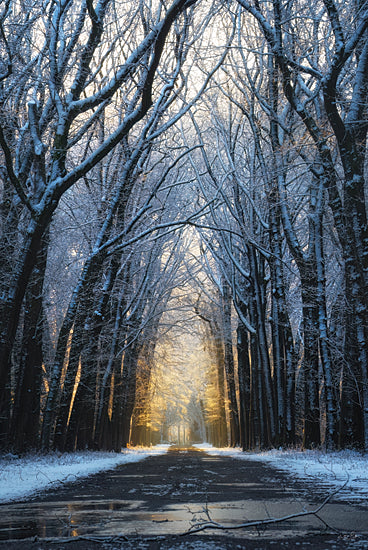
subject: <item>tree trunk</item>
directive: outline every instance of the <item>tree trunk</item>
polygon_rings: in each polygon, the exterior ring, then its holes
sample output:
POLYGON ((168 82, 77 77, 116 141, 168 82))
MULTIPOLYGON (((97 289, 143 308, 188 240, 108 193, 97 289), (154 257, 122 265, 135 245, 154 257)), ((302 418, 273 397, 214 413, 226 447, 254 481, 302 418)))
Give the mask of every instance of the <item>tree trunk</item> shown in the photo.
POLYGON ((255 324, 257 335, 257 341, 260 370, 259 375, 259 380, 260 404, 263 409, 263 420, 264 424, 262 428, 263 436, 263 446, 268 447, 273 445, 275 441, 276 433, 275 398, 273 385, 271 375, 271 370, 269 354, 269 346, 266 331, 265 306, 265 293, 263 287, 264 277, 261 275, 263 270, 260 264, 263 260, 258 261, 254 247, 248 247, 248 253, 252 282, 254 306, 255 324))
POLYGON ((44 238, 26 293, 24 305, 24 314, 23 331, 17 382, 12 415, 10 440, 14 450, 21 452, 38 449, 39 443, 41 388, 42 388, 43 348, 44 317, 43 304, 43 285, 47 259, 48 239, 44 238))
POLYGON ((26 234, 26 238, 19 255, 19 259, 15 268, 11 288, 8 289, 5 299, 1 302, 0 319, 0 448, 6 448, 8 443, 8 435, 10 415, 10 407, 11 403, 10 394, 10 385, 12 365, 11 355, 13 350, 14 343, 19 322, 21 310, 27 286, 36 263, 42 244, 43 235, 48 225, 49 218, 45 217, 37 222, 32 219, 29 223, 26 234))
POLYGON ((121 424, 120 438, 115 449, 117 452, 128 445, 129 441, 131 420, 135 404, 137 377, 138 358, 139 356, 140 347, 136 342, 126 350, 124 358, 122 378, 123 390, 120 413, 121 417, 120 425, 121 424))
POLYGON ((238 328, 238 368, 239 390, 239 395, 240 429, 240 434, 241 444, 243 451, 249 450, 252 448, 250 418, 251 414, 251 368, 249 358, 249 343, 248 332, 246 328, 243 324, 239 323, 238 328))
POLYGON ((319 316, 317 299, 317 286, 315 265, 310 265, 301 274, 303 321, 303 339, 304 349, 303 364, 304 386, 304 420, 303 447, 308 449, 321 446, 320 427, 319 384, 319 374, 318 325, 319 316))
POLYGON ((234 362, 232 336, 231 315, 231 297, 229 285, 223 280, 222 288, 223 292, 222 296, 223 320, 224 342, 224 360, 228 395, 230 426, 230 445, 234 447, 240 444, 239 418, 235 382, 234 362))
MULTIPOLYGON (((80 311, 83 318, 87 316, 89 311, 88 307, 83 307, 84 301, 86 306, 88 302, 90 289, 94 288, 98 279, 103 261, 103 255, 97 254, 89 257, 85 263, 77 284, 74 289, 73 294, 58 337, 56 352, 51 371, 51 375, 50 386, 45 409, 44 414, 42 433, 42 447, 45 451, 52 449, 54 438, 54 429, 60 395, 60 386, 68 345, 72 345, 70 340, 74 338, 72 330, 76 320, 77 311, 80 311)), ((76 325, 75 329, 78 333, 79 337, 75 345, 79 348, 82 344, 82 326, 78 327, 76 325)), ((67 399, 70 398, 70 393, 64 396, 65 407, 68 407, 67 399)), ((75 368, 73 372, 69 377, 72 385, 71 379, 75 378, 75 368)))
POLYGON ((268 197, 269 203, 269 230, 270 248, 273 254, 270 256, 269 263, 271 279, 271 317, 272 339, 273 374, 276 400, 275 411, 277 418, 277 431, 280 444, 290 445, 295 443, 295 389, 296 361, 292 331, 287 308, 282 261, 283 252, 282 248, 283 238, 281 231, 281 218, 279 208, 279 197, 276 183, 273 177, 270 181, 268 197))
POLYGON ((78 381, 77 377, 80 372, 82 367, 81 358, 81 354, 83 347, 83 325, 84 317, 77 313, 73 331, 73 337, 69 341, 70 349, 67 360, 64 364, 65 375, 62 388, 60 391, 60 397, 55 407, 54 413, 56 421, 55 431, 53 433, 53 448, 57 449, 62 452, 65 452, 66 441, 68 429, 68 425, 72 406, 78 381))

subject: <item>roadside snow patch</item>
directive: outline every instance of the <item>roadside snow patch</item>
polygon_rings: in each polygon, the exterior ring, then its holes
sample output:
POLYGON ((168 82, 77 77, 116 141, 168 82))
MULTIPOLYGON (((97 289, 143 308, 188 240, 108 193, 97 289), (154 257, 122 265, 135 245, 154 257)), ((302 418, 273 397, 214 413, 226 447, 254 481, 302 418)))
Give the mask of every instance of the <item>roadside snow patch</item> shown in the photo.
POLYGON ((273 450, 265 452, 242 452, 240 448, 215 448, 207 444, 196 445, 196 447, 212 455, 222 455, 239 459, 265 462, 274 467, 305 480, 310 481, 321 487, 327 487, 332 490, 344 487, 334 498, 359 502, 368 502, 368 455, 352 451, 345 451, 326 453, 319 451, 309 451, 273 450))
POLYGON ((4 502, 23 499, 43 489, 53 488, 64 483, 74 481, 79 478, 86 477, 100 471, 112 469, 121 464, 137 462, 153 455, 163 454, 169 449, 167 444, 149 448, 143 447, 124 449, 120 453, 106 452, 95 452, 89 451, 73 453, 51 453, 47 455, 30 455, 20 458, 10 454, 0 457, 0 502, 4 502))

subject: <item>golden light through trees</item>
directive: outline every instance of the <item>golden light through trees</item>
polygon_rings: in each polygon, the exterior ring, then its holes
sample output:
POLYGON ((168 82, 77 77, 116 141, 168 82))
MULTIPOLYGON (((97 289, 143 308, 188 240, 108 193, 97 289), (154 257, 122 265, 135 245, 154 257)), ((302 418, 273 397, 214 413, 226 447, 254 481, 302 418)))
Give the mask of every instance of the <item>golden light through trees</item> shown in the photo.
MULTIPOLYGON (((172 311, 165 313, 161 321, 165 333, 159 338, 150 368, 142 362, 140 375, 143 379, 147 374, 147 369, 151 368, 148 396, 145 396, 144 383, 138 379, 138 389, 133 424, 139 431, 150 432, 140 443, 154 443, 167 442, 181 444, 206 441, 212 426, 218 423, 219 412, 218 403, 220 390, 217 377, 216 356, 208 343, 205 323, 194 314, 193 303, 188 302, 188 296, 195 297, 195 287, 186 289, 184 304, 180 295, 173 299, 178 302, 182 301, 181 306, 172 307, 172 311)), ((135 430, 133 429, 132 438, 135 443, 135 430)))

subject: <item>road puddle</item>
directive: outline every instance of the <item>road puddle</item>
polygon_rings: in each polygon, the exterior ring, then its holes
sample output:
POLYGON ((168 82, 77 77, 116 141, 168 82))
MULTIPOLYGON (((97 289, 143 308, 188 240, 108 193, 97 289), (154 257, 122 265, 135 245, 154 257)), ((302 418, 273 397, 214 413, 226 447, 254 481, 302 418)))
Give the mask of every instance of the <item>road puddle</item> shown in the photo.
MULTIPOLYGON (((203 503, 184 502, 165 506, 160 510, 154 511, 145 509, 145 501, 120 501, 98 500, 99 501, 24 503, 2 506, 0 521, 0 541, 35 537, 42 538, 52 538, 75 537, 82 535, 140 535, 177 534, 185 532, 194 524, 208 519, 207 514, 212 520, 230 526, 248 521, 290 515, 307 509, 306 503, 280 502, 230 501, 207 504, 203 503)), ((346 527, 353 529, 362 526, 361 521, 366 521, 367 513, 363 511, 360 518, 356 510, 353 521, 350 508, 340 504, 329 504, 324 508, 322 516, 327 524, 341 528, 346 527)), ((289 520, 277 527, 277 536, 285 537, 298 531, 312 532, 321 528, 321 523, 314 515, 289 520)), ((269 536, 273 533, 274 526, 266 529, 269 536)), ((251 535, 252 529, 246 533, 251 535)))
POLYGON ((189 511, 189 507, 194 507, 198 513, 198 505, 188 504, 188 509, 182 506, 157 512, 145 511, 143 501, 100 501, 96 502, 82 502, 42 503, 42 505, 33 503, 25 503, 2 506, 0 522, 0 540, 6 540, 38 537, 43 538, 75 537, 85 534, 103 535, 107 533, 113 535, 144 533, 158 534, 164 532, 168 532, 167 524, 170 524, 169 532, 181 532, 189 529, 194 512, 189 511))

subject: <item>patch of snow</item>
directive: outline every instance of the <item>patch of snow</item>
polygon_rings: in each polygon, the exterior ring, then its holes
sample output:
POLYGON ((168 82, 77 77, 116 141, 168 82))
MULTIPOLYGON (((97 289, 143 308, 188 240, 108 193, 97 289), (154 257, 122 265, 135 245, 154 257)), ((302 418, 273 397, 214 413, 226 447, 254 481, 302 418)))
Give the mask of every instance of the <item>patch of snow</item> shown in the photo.
MULTIPOLYGON (((47 455, 28 455, 22 458, 9 454, 0 457, 0 503, 28 498, 34 493, 91 475, 100 471, 114 468, 120 464, 137 462, 149 456, 166 453, 169 445, 159 445, 148 448, 143 447, 123 449, 121 453, 103 452, 52 453, 47 455)), ((368 503, 368 455, 352 451, 343 451, 331 453, 316 451, 273 450, 265 452, 242 452, 240 448, 215 448, 207 443, 193 445, 211 455, 222 455, 243 460, 261 461, 298 478, 313 482, 316 487, 334 489, 341 488, 346 482, 345 486, 334 498, 368 503)), ((187 479, 188 484, 193 480, 187 479)))
POLYGON ((198 450, 202 450, 206 451, 208 449, 215 449, 212 444, 205 442, 197 444, 195 444, 191 445, 194 447, 200 449, 198 450))
POLYGON ((331 490, 341 489, 334 497, 341 500, 348 500, 358 502, 368 502, 368 455, 353 451, 326 452, 313 450, 300 451, 294 450, 273 450, 262 452, 244 452, 239 448, 215 448, 206 443, 194 445, 211 455, 222 455, 243 460, 261 461, 297 477, 314 483, 316 487, 327 487, 331 490))
POLYGON ((120 453, 87 451, 71 453, 52 453, 45 455, 31 454, 21 458, 11 454, 0 456, 0 503, 27 498, 34 493, 44 489, 48 489, 105 470, 112 469, 121 464, 132 463, 142 460, 149 456, 167 453, 168 445, 158 445, 154 447, 142 447, 123 449, 120 453))

